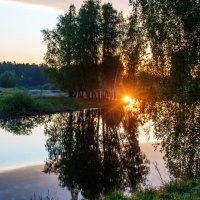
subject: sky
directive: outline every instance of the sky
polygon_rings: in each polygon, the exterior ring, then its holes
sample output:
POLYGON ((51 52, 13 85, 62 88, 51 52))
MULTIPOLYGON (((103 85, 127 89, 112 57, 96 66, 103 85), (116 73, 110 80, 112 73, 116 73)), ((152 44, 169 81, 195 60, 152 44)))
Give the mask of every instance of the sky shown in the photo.
MULTIPOLYGON (((46 51, 46 47, 43 41, 41 30, 46 29, 53 29, 57 23, 57 19, 58 15, 63 14, 65 10, 67 10, 70 4, 74 4, 78 10, 83 2, 83 0, 0 0, 0 62, 4 61, 8 61, 20 63, 34 63, 39 64, 44 63, 43 57, 46 51)), ((113 4, 114 8, 118 9, 119 11, 123 11, 125 17, 131 11, 131 7, 129 5, 129 0, 102 0, 102 3, 109 2, 113 4)))

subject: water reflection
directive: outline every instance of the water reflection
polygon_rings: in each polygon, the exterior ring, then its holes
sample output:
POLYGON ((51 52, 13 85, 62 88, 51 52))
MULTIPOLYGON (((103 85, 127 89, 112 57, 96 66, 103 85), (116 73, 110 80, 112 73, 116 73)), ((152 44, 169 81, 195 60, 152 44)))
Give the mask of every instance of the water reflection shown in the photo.
POLYGON ((130 116, 126 120, 122 114, 122 108, 118 108, 113 110, 104 109, 102 110, 87 110, 75 113, 65 114, 54 119, 53 123, 46 126, 45 133, 50 137, 47 141, 46 147, 49 153, 49 159, 46 163, 45 172, 53 172, 58 174, 60 183, 63 187, 67 186, 72 191, 81 191, 84 197, 90 199, 98 199, 99 195, 110 191, 114 189, 128 189, 134 192, 140 185, 145 183, 146 176, 149 172, 148 161, 144 154, 140 151, 139 143, 137 139, 138 135, 136 132, 137 122, 134 116, 130 116), (122 129, 124 125, 126 129, 122 129))
POLYGON ((183 177, 193 177, 200 176, 200 105, 198 102, 188 103, 182 103, 167 101, 147 103, 143 102, 138 103, 137 109, 124 109, 119 106, 97 110, 87 110, 76 112, 58 114, 47 116, 23 117, 12 120, 0 120, 0 126, 10 132, 17 134, 30 134, 33 128, 39 124, 44 125, 44 132, 47 137, 46 146, 49 156, 45 164, 44 173, 57 173, 61 187, 67 187, 72 193, 73 199, 77 199, 78 193, 81 192, 84 197, 88 199, 97 199, 100 195, 108 192, 114 189, 121 189, 125 191, 134 191, 146 183, 146 179, 150 169, 150 162, 146 156, 141 152, 140 145, 138 140, 141 130, 146 131, 147 135, 151 129, 156 141, 154 147, 163 152, 166 166, 171 176, 176 178, 183 177))
POLYGON ((1 128, 7 131, 16 135, 28 135, 32 133, 33 128, 39 125, 41 125, 48 121, 48 116, 41 116, 35 115, 37 116, 23 116, 15 118, 6 118, 0 119, 0 128, 1 128))
POLYGON ((151 117, 153 118, 155 128, 154 129, 154 133, 156 137, 161 143, 161 151, 164 151, 165 153, 164 159, 171 175, 175 177, 183 177, 190 178, 200 176, 200 103, 196 102, 188 104, 184 103, 164 102, 160 102, 148 107, 150 108, 149 113, 151 113, 151 117))

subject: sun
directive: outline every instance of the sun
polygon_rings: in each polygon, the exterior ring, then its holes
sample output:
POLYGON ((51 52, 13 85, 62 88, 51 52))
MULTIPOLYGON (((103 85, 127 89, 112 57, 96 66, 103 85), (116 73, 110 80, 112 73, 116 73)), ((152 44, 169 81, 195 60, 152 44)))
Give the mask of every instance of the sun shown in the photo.
POLYGON ((131 104, 133 101, 133 99, 129 96, 124 96, 122 99, 123 101, 131 104))
POLYGON ((122 101, 126 103, 125 109, 126 107, 126 109, 137 110, 139 107, 139 101, 130 97, 131 96, 124 96, 122 99, 122 101))

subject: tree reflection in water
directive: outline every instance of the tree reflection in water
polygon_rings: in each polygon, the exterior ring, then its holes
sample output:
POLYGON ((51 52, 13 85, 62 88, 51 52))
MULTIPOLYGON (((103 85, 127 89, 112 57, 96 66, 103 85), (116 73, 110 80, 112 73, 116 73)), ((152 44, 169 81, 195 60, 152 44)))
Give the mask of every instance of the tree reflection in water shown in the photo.
POLYGON ((45 124, 45 133, 48 137, 46 144, 46 148, 49 153, 49 158, 46 162, 45 167, 45 172, 58 174, 61 187, 69 187, 75 200, 79 191, 82 191, 83 196, 89 199, 98 199, 99 196, 108 192, 114 189, 120 189, 128 191, 135 191, 145 183, 146 177, 149 172, 149 161, 141 151, 138 140, 140 127, 146 126, 150 120, 153 125, 153 133, 158 142, 154 145, 163 151, 166 166, 171 176, 177 178, 188 178, 200 176, 200 105, 198 102, 188 103, 181 103, 169 101, 160 101, 162 102, 146 103, 140 104, 140 108, 133 112, 129 110, 124 111, 121 107, 97 110, 86 110, 78 112, 59 114, 48 116, 22 117, 17 119, 7 120, 0 120, 0 127, 15 134, 30 134, 33 128, 39 124, 45 124))
POLYGON ((132 191, 136 190, 140 185, 145 183, 146 177, 149 171, 148 163, 149 163, 144 154, 141 153, 137 137, 137 120, 134 115, 123 115, 123 111, 120 107, 113 110, 104 109, 102 110, 87 110, 68 114, 64 114, 54 119, 52 123, 46 126, 45 133, 49 136, 46 145, 46 147, 49 153, 49 159, 46 163, 45 172, 52 172, 57 173, 62 187, 68 187, 73 193, 78 190, 82 192, 83 196, 89 199, 98 199, 99 195, 106 193, 114 189, 128 189, 132 191))
POLYGON ((67 186, 72 190, 77 189, 82 192, 85 197, 91 199, 97 199, 100 194, 108 192, 114 188, 134 191, 144 183, 149 170, 149 162, 145 156, 141 152, 138 141, 139 127, 151 121, 153 124, 154 137, 158 140, 154 145, 163 152, 166 166, 171 176, 177 178, 190 178, 200 176, 200 105, 198 102, 188 103, 181 103, 169 101, 161 101, 161 102, 142 104, 140 109, 136 112, 126 111, 124 114, 121 108, 83 111, 64 115, 60 118, 55 119, 54 123, 46 127, 46 134, 50 135, 46 146, 49 152, 49 160, 46 164, 46 172, 54 172, 58 174, 62 187, 67 186))
POLYGON ((192 178, 200 175, 200 105, 197 101, 189 104, 184 103, 164 102, 160 102, 162 103, 157 103, 150 107, 151 113, 154 123, 155 128, 154 133, 156 137, 160 142, 161 146, 161 150, 164 151, 165 156, 164 157, 167 167, 171 175, 176 178, 192 178))
POLYGON ((50 118, 50 116, 34 115, 36 116, 22 116, 15 118, 10 118, 0 119, 0 127, 5 130, 16 135, 30 135, 32 132, 33 128, 34 128, 39 125, 41 125, 47 122, 50 118))

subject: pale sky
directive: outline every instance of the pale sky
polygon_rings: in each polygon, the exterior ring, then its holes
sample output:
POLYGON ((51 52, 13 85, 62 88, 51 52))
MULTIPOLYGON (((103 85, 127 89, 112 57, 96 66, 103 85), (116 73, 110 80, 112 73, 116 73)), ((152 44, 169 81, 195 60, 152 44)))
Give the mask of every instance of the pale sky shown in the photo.
MULTIPOLYGON (((43 42, 41 30, 46 28, 53 29, 57 23, 57 19, 58 15, 63 14, 64 10, 67 10, 70 4, 74 4, 78 10, 83 2, 83 0, 0 0, 0 61, 14 61, 22 63, 38 63, 36 64, 44 63, 43 57, 46 50, 46 46, 43 42)), ((126 17, 131 10, 131 8, 129 5, 129 0, 102 0, 102 2, 109 2, 113 4, 114 8, 119 9, 117 10, 122 11, 126 17)))

